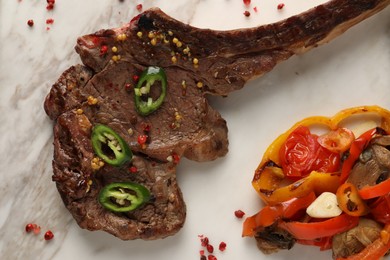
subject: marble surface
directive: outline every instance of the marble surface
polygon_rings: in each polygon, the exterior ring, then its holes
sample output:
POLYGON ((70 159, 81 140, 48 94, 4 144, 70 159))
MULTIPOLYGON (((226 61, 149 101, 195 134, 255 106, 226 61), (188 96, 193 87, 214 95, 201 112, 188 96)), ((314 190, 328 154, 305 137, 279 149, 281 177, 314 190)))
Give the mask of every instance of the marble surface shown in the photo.
POLYGON ((73 49, 77 37, 103 28, 118 27, 139 13, 135 5, 142 4, 144 9, 154 6, 160 7, 170 15, 184 22, 203 28, 224 29, 250 27, 279 20, 307 9, 321 1, 284 0, 285 6, 282 10, 277 10, 278 1, 252 1, 251 6, 247 8, 241 0, 124 1, 82 0, 57 0, 53 11, 46 10, 46 0, 0 0, 0 35, 1 39, 0 56, 0 173, 0 259, 199 259, 200 242, 198 236, 202 234, 208 236, 216 248, 220 240, 227 243, 227 251, 214 253, 220 259, 299 259, 331 259, 331 252, 320 252, 315 248, 295 246, 292 250, 265 257, 256 247, 254 240, 241 238, 241 220, 234 218, 234 210, 241 209, 249 215, 255 213, 261 204, 250 184, 254 171, 267 145, 277 136, 301 118, 312 115, 332 115, 341 109, 352 106, 378 104, 390 110, 390 7, 361 23, 330 43, 300 56, 296 56, 278 66, 271 72, 259 79, 249 82, 245 88, 225 98, 210 98, 211 102, 228 122, 230 147, 228 156, 212 162, 201 164, 184 160, 178 168, 178 179, 186 200, 188 211, 185 226, 177 235, 158 241, 122 241, 103 232, 91 232, 80 229, 65 208, 51 179, 52 139, 52 123, 43 111, 43 101, 51 86, 65 68, 81 62, 73 49), (24 228, 29 221, 41 225, 40 235, 26 234, 24 228), (44 241, 43 234, 50 229, 56 237, 50 241, 44 241), (29 18, 34 20, 33 28, 26 25, 29 18), (242 14, 246 10, 252 13, 248 18, 242 14), (46 19, 54 19, 54 24, 47 24, 46 19))

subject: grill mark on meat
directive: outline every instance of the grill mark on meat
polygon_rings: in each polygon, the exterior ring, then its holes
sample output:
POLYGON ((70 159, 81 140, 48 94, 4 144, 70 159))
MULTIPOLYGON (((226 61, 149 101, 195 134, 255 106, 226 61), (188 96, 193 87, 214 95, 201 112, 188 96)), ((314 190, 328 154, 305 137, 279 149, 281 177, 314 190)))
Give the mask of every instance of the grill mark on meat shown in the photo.
POLYGON ((225 120, 207 103, 206 94, 220 95, 224 96, 243 87, 247 80, 264 75, 280 62, 296 54, 302 53, 327 42, 358 22, 379 11, 389 4, 390 0, 334 0, 298 15, 276 23, 248 29, 221 31, 195 28, 184 24, 168 16, 158 9, 149 9, 121 28, 102 30, 79 38, 75 48, 84 65, 75 65, 64 72, 53 86, 45 101, 45 111, 55 123, 54 140, 53 179, 66 206, 80 226, 89 230, 103 230, 125 240, 141 238, 147 240, 161 238, 175 234, 184 224, 186 212, 184 200, 176 179, 176 164, 166 159, 174 152, 195 161, 209 161, 223 156, 228 152, 227 128, 225 120), (169 83, 167 97, 160 109, 145 118, 135 113, 133 91, 124 90, 125 83, 136 84, 131 79, 149 65, 162 67, 166 72, 169 83), (92 126, 97 123, 107 124, 123 137, 135 154, 132 162, 120 168, 115 168, 107 165, 96 172, 92 171, 90 161, 94 156, 89 135, 92 126), (126 214, 115 214, 104 209, 96 200, 100 190, 105 185, 115 181, 133 181, 143 184, 151 191, 153 199, 143 207, 126 214), (189 57, 181 54, 176 63, 172 62, 172 47, 177 51, 183 50, 170 44, 151 45, 146 38, 140 39, 136 33, 140 31, 146 34, 151 30, 165 34, 169 31, 190 49, 191 55, 199 60, 199 66, 194 66, 189 57), (144 150, 137 144, 137 136, 143 133, 143 123, 151 125, 150 142, 144 150), (102 55, 99 50, 104 44, 109 50, 115 45, 122 58, 113 63, 111 52, 102 55), (180 113, 183 119, 177 129, 170 129, 176 112, 180 113), (86 101, 89 95, 99 99, 98 105, 89 106, 86 101), (131 163, 138 168, 137 174, 131 174, 127 170, 131 163), (127 39, 121 42, 115 38, 120 34, 126 34, 127 39), (197 88, 197 82, 203 82, 203 88, 197 88), (82 116, 76 113, 77 108, 83 110, 82 116), (128 128, 134 129, 133 136, 128 133, 128 128), (183 95, 183 79, 187 86, 183 95))

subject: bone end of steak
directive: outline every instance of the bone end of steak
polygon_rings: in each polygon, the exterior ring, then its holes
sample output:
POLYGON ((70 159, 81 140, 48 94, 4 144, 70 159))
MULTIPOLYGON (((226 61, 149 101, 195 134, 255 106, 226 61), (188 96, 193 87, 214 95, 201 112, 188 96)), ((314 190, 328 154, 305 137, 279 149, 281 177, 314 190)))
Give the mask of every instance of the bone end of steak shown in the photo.
POLYGON ((131 164, 139 171, 135 174, 129 173, 130 164, 119 168, 107 166, 100 170, 94 172, 91 168, 91 161, 94 155, 90 140, 91 123, 85 115, 80 115, 73 111, 69 111, 59 116, 54 132, 55 146, 55 159, 53 163, 54 174, 53 178, 65 204, 81 228, 92 230, 103 230, 124 240, 130 240, 140 238, 146 240, 152 240, 172 235, 179 231, 184 224, 186 213, 186 209, 181 192, 176 180, 176 165, 172 163, 160 163, 141 156, 135 155, 131 164), (99 192, 104 185, 114 182, 125 182, 141 183, 151 191, 152 199, 140 208, 129 213, 117 214, 103 208, 97 200, 99 192))

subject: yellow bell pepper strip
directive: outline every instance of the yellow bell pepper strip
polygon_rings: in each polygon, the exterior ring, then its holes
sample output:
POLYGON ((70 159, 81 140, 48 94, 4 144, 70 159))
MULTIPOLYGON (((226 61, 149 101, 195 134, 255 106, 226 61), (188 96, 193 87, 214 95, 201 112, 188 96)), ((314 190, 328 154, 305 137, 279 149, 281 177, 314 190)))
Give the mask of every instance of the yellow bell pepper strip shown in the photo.
POLYGON ((255 183, 261 197, 267 204, 272 205, 289 200, 293 198, 299 198, 305 196, 314 191, 318 195, 324 192, 330 192, 335 193, 340 184, 340 178, 338 174, 334 173, 323 173, 315 171, 312 172, 307 176, 286 186, 279 187, 283 182, 283 178, 281 174, 281 170, 275 170, 281 168, 271 167, 266 167, 259 178, 258 182, 255 183))
POLYGON ((351 216, 363 216, 369 213, 369 209, 364 200, 361 198, 357 189, 352 183, 343 183, 338 189, 336 193, 338 204, 341 209, 347 214, 351 216))
POLYGON ((346 214, 340 214, 342 215, 322 221, 318 222, 312 222, 306 223, 294 221, 288 222, 284 221, 280 221, 278 225, 281 228, 287 231, 297 239, 304 240, 312 240, 324 237, 328 237, 348 230, 358 225, 359 219, 360 218, 356 217, 350 216, 346 214))
POLYGON ((299 212, 306 209, 316 198, 315 194, 313 192, 309 193, 310 194, 300 198, 294 198, 285 202, 280 203, 273 206, 267 206, 254 215, 245 219, 243 226, 243 231, 242 236, 254 236, 257 228, 263 228, 271 225, 280 219, 291 219, 299 212))
POLYGON ((366 260, 381 259, 390 249, 390 224, 386 224, 381 232, 380 237, 373 242, 362 250, 362 251, 354 255, 344 258, 338 258, 335 260, 366 260))

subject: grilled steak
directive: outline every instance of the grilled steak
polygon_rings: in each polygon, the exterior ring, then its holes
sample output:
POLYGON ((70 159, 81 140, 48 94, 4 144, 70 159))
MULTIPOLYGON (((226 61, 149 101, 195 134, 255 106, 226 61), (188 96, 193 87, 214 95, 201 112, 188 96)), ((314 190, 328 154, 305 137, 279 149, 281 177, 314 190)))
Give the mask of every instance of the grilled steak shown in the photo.
POLYGON ((209 161, 225 155, 228 150, 227 129, 225 120, 207 102, 205 94, 226 95, 232 91, 242 88, 246 81, 269 71, 277 64, 297 53, 301 53, 328 41, 353 25, 382 9, 389 4, 389 0, 334 0, 299 15, 277 23, 244 30, 216 31, 191 27, 169 17, 158 9, 150 9, 136 17, 128 24, 120 28, 99 31, 79 38, 76 47, 83 64, 74 66, 65 71, 53 86, 45 101, 44 107, 50 118, 55 121, 54 142, 53 178, 66 206, 81 227, 91 230, 103 230, 125 240, 140 238, 148 240, 166 237, 177 232, 184 223, 186 212, 181 192, 177 184, 175 171, 178 159, 183 156, 195 161, 209 161), (98 170, 94 169, 91 162, 96 156, 91 143, 91 128, 97 124, 107 125, 120 135, 130 147, 134 155, 131 161, 119 167, 105 165, 98 170), (168 83, 167 95, 161 107, 150 115, 142 116, 135 109, 133 88, 137 83, 137 77, 147 66, 158 66, 165 71, 168 83), (114 213, 102 207, 97 198, 102 187, 110 183, 127 181, 142 184, 150 190, 151 198, 144 206, 127 213, 114 213), (138 136, 148 134, 147 145, 139 145, 138 136), (128 168, 136 169, 135 173, 128 168))

